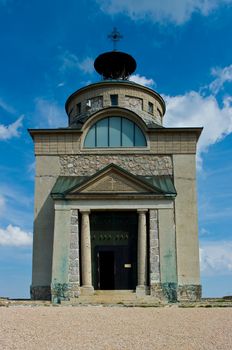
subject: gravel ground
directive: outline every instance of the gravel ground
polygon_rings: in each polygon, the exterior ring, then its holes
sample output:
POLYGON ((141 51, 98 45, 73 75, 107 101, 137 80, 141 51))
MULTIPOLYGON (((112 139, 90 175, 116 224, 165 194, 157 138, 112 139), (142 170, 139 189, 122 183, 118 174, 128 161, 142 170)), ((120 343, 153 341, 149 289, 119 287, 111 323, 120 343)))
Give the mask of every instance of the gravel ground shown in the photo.
POLYGON ((71 307, 67 306, 59 307, 0 307, 0 350, 10 349, 15 350, 19 349, 28 350, 38 349, 43 350, 76 349, 87 350, 96 349, 113 350, 124 349, 157 350, 182 349, 186 350, 211 349, 232 349, 232 308, 179 308, 175 307, 155 308, 135 308, 94 306, 84 307, 71 307))

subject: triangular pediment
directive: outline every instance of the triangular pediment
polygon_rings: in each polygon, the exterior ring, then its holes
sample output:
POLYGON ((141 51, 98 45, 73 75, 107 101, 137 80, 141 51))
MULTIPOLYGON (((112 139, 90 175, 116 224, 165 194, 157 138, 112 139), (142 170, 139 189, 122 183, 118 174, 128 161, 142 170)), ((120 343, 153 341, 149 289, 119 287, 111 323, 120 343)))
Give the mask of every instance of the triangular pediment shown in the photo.
POLYGON ((103 193, 122 193, 135 194, 162 193, 161 191, 155 189, 154 187, 138 178, 134 175, 127 172, 117 166, 113 165, 113 164, 98 172, 85 182, 69 191, 68 195, 81 194, 88 194, 94 193, 98 194, 103 193))
POLYGON ((81 192, 85 193, 88 192, 88 193, 93 192, 97 193, 101 192, 120 192, 135 193, 147 191, 147 188, 145 188, 139 184, 132 181, 124 176, 113 171, 110 171, 109 173, 96 180, 83 189, 81 192))
POLYGON ((110 195, 118 200, 122 196, 123 198, 127 197, 132 198, 148 196, 148 197, 155 196, 155 198, 174 198, 177 193, 171 177, 169 176, 144 176, 131 174, 126 170, 114 164, 111 164, 98 171, 93 176, 60 176, 57 180, 51 192, 52 199, 72 199, 86 197, 103 198, 104 196, 108 197, 110 195))

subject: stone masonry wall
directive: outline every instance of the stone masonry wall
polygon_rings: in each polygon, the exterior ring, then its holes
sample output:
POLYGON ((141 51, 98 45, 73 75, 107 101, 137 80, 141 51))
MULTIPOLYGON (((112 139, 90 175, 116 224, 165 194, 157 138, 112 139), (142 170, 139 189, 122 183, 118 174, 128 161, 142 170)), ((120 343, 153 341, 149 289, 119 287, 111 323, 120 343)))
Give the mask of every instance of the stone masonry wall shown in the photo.
MULTIPOLYGON (((169 133, 159 132, 158 129, 154 132, 149 132, 149 140, 150 148, 136 150, 137 154, 141 153, 141 151, 152 153, 153 155, 162 154, 196 154, 196 145, 197 139, 195 133, 185 132, 175 132, 169 133)), ((34 135, 35 155, 51 155, 80 154, 83 152, 81 144, 82 134, 81 132, 72 132, 74 133, 46 134, 34 135)), ((110 149, 110 152, 119 154, 128 153, 133 153, 136 151, 132 148, 127 150, 123 149, 110 149)), ((88 152, 99 154, 107 154, 108 150, 106 149, 90 149, 88 152)), ((86 152, 85 148, 84 152, 86 152)))
POLYGON ((172 160, 170 156, 139 155, 114 155, 81 155, 71 156, 67 155, 59 157, 60 161, 60 175, 71 176, 88 176, 92 175, 97 171, 103 168, 111 163, 115 164, 130 172, 135 175, 149 176, 154 175, 172 175, 173 171, 172 160))
POLYGON ((77 115, 78 118, 77 104, 81 104, 81 109, 79 117, 83 117, 95 113, 97 109, 102 111, 102 108, 107 108, 112 106, 110 95, 118 95, 118 107, 126 108, 135 112, 142 118, 147 125, 153 122, 162 125, 162 116, 164 112, 162 104, 160 98, 155 92, 153 93, 145 88, 141 86, 136 86, 130 83, 123 84, 121 83, 112 85, 108 83, 106 84, 102 83, 98 86, 95 85, 91 90, 91 88, 81 91, 71 98, 68 103, 68 112, 71 124, 75 121, 77 115), (102 98, 102 106, 96 108, 96 104, 92 103, 91 102, 91 106, 87 105, 87 101, 95 99, 94 98, 102 98), (153 113, 149 113, 149 103, 153 103, 153 113), (135 99, 141 100, 141 105, 136 104, 135 99), (128 98, 131 102, 129 104, 128 98), (132 99, 134 99, 132 106, 132 99))

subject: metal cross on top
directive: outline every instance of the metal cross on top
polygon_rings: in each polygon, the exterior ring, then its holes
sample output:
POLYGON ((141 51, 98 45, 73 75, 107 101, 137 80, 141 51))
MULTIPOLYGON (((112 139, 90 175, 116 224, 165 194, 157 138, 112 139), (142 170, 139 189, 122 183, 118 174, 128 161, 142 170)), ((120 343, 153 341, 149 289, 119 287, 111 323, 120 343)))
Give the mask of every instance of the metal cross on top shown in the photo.
POLYGON ((123 37, 117 29, 118 28, 114 27, 112 32, 108 35, 108 37, 113 43, 113 48, 114 52, 116 50, 117 42, 121 40, 123 37))

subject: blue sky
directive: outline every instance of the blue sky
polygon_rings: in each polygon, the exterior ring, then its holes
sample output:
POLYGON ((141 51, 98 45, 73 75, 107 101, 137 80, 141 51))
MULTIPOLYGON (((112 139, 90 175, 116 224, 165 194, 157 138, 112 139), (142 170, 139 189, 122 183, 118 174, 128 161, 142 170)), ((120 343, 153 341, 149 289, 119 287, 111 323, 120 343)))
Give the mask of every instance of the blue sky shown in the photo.
POLYGON ((167 105, 165 126, 205 126, 199 145, 197 158, 198 172, 199 231, 201 251, 201 273, 204 296, 220 296, 232 294, 232 185, 232 28, 231 24, 232 12, 232 0, 156 0, 112 0, 46 1, 0 0, 0 152, 1 156, 0 167, 0 296, 28 297, 31 278, 31 252, 33 213, 34 169, 33 145, 26 128, 67 126, 67 119, 64 109, 64 103, 71 93, 82 86, 99 79, 92 66, 93 61, 100 53, 113 49, 107 35, 116 26, 124 36, 118 48, 133 55, 137 62, 137 70, 132 79, 155 89, 165 98, 167 105))

